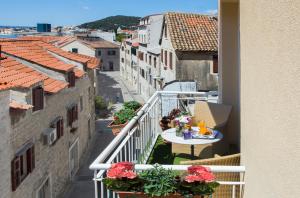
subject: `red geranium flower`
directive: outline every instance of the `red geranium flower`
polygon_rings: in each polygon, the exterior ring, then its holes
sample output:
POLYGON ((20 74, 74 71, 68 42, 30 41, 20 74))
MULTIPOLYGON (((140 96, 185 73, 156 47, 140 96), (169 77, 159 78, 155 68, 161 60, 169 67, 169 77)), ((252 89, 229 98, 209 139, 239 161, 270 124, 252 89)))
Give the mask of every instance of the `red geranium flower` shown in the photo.
POLYGON ((210 172, 210 169, 199 165, 193 165, 195 166, 190 166, 188 169, 188 173, 191 174, 202 174, 204 172, 210 172))
POLYGON ((112 164, 111 168, 113 168, 111 169, 117 168, 125 170, 133 170, 134 166, 134 164, 130 162, 120 162, 118 163, 112 164))

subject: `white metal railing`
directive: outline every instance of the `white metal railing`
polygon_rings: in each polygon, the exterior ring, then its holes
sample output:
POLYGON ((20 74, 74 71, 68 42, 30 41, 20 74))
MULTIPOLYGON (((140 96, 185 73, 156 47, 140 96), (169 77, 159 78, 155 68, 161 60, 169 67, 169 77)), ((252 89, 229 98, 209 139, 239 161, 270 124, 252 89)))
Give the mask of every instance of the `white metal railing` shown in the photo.
MULTIPOLYGON (((135 170, 139 171, 154 167, 146 164, 149 157, 159 135, 162 131, 159 122, 162 116, 164 116, 174 108, 180 108, 189 111, 189 107, 197 100, 210 100, 211 97, 215 103, 216 98, 211 96, 206 92, 188 92, 166 91, 159 91, 154 94, 140 110, 134 118, 130 121, 104 150, 94 161, 90 166, 90 170, 94 170, 95 198, 114 198, 119 196, 113 192, 107 190, 101 180, 106 176, 106 171, 110 166, 113 163, 124 161, 135 162, 135 170)), ((245 172, 245 167, 241 166, 234 167, 228 166, 209 166, 213 172, 234 173, 239 172, 242 176, 245 172)), ((239 186, 239 197, 241 194, 244 183, 242 178, 242 181, 218 181, 222 185, 228 185, 232 186, 232 196, 233 198, 238 196, 236 192, 236 186, 239 186)), ((189 165, 162 165, 166 168, 169 168, 175 170, 186 170, 189 165)))

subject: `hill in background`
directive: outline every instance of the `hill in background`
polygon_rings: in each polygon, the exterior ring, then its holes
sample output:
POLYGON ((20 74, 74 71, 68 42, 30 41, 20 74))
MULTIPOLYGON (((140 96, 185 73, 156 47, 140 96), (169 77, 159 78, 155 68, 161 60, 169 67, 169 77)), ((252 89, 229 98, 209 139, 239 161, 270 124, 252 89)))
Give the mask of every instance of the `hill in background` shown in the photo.
POLYGON ((99 20, 91 22, 85 23, 79 26, 81 28, 96 29, 100 29, 106 31, 112 30, 116 30, 119 26, 120 27, 123 29, 136 29, 136 27, 139 23, 140 17, 128 16, 116 15, 118 16, 112 16, 99 20))

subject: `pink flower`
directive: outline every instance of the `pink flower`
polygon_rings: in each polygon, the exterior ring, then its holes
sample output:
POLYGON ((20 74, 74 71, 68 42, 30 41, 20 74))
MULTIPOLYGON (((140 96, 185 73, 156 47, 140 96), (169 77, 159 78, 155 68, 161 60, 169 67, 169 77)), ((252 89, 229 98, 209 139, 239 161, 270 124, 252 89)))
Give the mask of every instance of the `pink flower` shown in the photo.
POLYGON ((191 174, 202 174, 204 172, 210 172, 210 169, 199 165, 192 165, 194 166, 190 166, 188 169, 188 173, 191 174))
POLYGON ((126 171, 128 172, 123 172, 121 175, 121 177, 124 177, 129 179, 133 179, 137 177, 137 174, 132 171, 126 171))
POLYGON ((199 176, 195 175, 189 175, 187 176, 186 176, 184 180, 188 182, 188 183, 192 183, 197 181, 201 181, 200 180, 199 176))
POLYGON ((214 177, 213 173, 209 172, 205 172, 201 174, 202 181, 207 182, 213 182, 215 179, 215 175, 214 177))
POLYGON ((107 171, 107 177, 111 179, 124 178, 133 179, 137 177, 136 173, 133 172, 133 170, 134 164, 129 162, 119 162, 121 163, 112 164, 111 168, 107 171))
POLYGON ((204 167, 202 166, 196 165, 188 168, 188 173, 190 174, 185 177, 185 181, 190 182, 188 183, 197 182, 211 182, 215 180, 215 177, 213 173, 211 172, 209 168, 204 167))
POLYGON ((130 162, 121 162, 113 164, 112 164, 111 168, 113 169, 115 168, 119 168, 123 170, 133 170, 134 164, 130 162))
POLYGON ((107 177, 111 179, 115 179, 119 177, 120 174, 122 174, 122 170, 117 168, 113 168, 115 169, 109 169, 107 173, 107 177))

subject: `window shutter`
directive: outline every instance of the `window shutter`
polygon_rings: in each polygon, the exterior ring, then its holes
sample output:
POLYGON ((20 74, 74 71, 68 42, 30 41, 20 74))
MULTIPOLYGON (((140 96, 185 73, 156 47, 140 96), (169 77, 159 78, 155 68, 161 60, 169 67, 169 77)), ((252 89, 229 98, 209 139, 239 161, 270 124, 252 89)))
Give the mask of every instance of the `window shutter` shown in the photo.
POLYGON ((43 109, 44 107, 44 90, 41 86, 38 90, 39 90, 39 100, 40 104, 39 102, 40 105, 40 109, 43 109))
POLYGON ((68 73, 68 77, 69 87, 74 87, 75 85, 75 73, 76 72, 72 71, 68 73))
POLYGON ((73 116, 73 110, 71 109, 69 109, 67 113, 68 115, 68 125, 71 126, 73 121, 72 114, 73 116))
POLYGON ((165 51, 164 57, 165 55, 164 59, 165 57, 165 65, 166 67, 168 62, 167 51, 165 51))
POLYGON ((164 58, 163 55, 164 51, 165 50, 161 49, 161 62, 163 63, 164 58))
POLYGON ((60 136, 63 136, 64 130, 63 119, 62 119, 58 122, 60 122, 60 136))
POLYGON ((60 129, 61 131, 60 125, 60 121, 59 119, 56 123, 56 128, 57 138, 58 140, 61 136, 61 132, 60 129))
POLYGON ((27 167, 27 173, 31 173, 32 169, 32 155, 31 148, 30 148, 26 151, 26 155, 27 167))
POLYGON ((11 166, 11 179, 12 187, 12 191, 15 191, 20 183, 20 159, 19 157, 15 157, 12 161, 11 166))
POLYGON ((35 149, 34 145, 33 145, 30 150, 31 150, 31 162, 32 168, 31 170, 32 172, 35 167, 35 149))
POLYGON ((37 91, 37 89, 36 88, 32 90, 32 99, 33 111, 37 111, 39 107, 38 106, 38 99, 37 94, 38 96, 37 91))
POLYGON ((171 51, 169 54, 169 66, 171 70, 173 66, 173 56, 171 55, 173 55, 171 51))
POLYGON ((213 73, 218 73, 218 56, 214 56, 213 59, 213 73))

